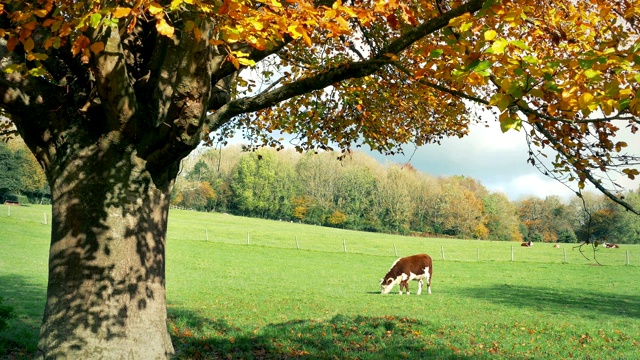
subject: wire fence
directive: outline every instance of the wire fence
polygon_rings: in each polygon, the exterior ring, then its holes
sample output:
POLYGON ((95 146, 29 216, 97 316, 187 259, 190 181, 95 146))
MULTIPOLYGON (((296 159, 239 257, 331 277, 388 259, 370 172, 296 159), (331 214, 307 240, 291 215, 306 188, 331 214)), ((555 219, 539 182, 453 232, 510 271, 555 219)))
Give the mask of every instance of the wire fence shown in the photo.
MULTIPOLYGON (((247 231, 245 238, 221 238, 211 235, 208 229, 206 229, 201 239, 190 237, 184 240, 202 240, 211 242, 253 246, 261 246, 313 251, 401 257, 421 253, 428 253, 434 260, 447 261, 465 261, 538 262, 576 264, 595 264, 615 266, 638 266, 640 262, 640 245, 622 245, 618 248, 607 249, 601 246, 597 247, 589 244, 553 243, 535 243, 530 247, 524 247, 518 242, 443 239, 405 238, 401 242, 385 241, 375 241, 363 239, 331 239, 306 241, 304 237, 295 235, 289 240, 261 236, 259 232, 254 233, 247 231)), ((169 236, 169 242, 173 237, 169 236)))

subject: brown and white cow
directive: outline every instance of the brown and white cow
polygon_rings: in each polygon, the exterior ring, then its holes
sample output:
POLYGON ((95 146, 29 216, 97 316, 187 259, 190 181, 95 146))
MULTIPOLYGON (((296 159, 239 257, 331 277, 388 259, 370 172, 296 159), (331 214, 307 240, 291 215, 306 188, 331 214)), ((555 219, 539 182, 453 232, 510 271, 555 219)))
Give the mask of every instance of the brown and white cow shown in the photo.
POLYGON ((532 247, 533 244, 532 241, 527 241, 529 242, 522 242, 521 245, 523 247, 532 247))
POLYGON ((410 295, 408 282, 412 280, 418 281, 419 287, 416 295, 421 295, 423 284, 423 280, 426 280, 428 294, 431 294, 431 281, 433 269, 432 260, 430 256, 426 254, 418 254, 416 255, 400 258, 394 262, 391 268, 381 281, 381 286, 382 294, 386 294, 390 292, 395 285, 399 283, 401 295, 406 287, 406 293, 410 295))
POLYGON ((604 246, 606 248, 619 248, 619 245, 614 243, 606 243, 605 241, 604 246))

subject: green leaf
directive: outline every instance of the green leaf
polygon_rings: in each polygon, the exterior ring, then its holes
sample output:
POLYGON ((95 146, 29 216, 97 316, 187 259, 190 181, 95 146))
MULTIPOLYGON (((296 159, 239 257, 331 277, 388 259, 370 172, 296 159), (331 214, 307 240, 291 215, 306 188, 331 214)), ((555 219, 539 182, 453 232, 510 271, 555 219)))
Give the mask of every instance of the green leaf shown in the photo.
POLYGON ((588 59, 590 60, 579 59, 578 62, 581 68, 587 70, 587 69, 591 69, 595 63, 596 63, 597 59, 588 59))
POLYGON ((625 98, 627 99, 623 99, 619 102, 620 110, 624 110, 628 108, 631 100, 630 98, 625 98))
MULTIPOLYGON (((605 94, 609 97, 614 97, 619 94, 620 87, 620 83, 615 79, 612 80, 612 81, 606 84, 604 88, 605 92, 605 94)), ((635 76, 639 76, 640 74, 639 74, 635 76)))
POLYGON ((487 60, 483 61, 476 60, 470 64, 467 70, 471 70, 477 72, 481 72, 491 68, 492 64, 492 62, 487 60))
POLYGON ((636 82, 640 83, 640 73, 637 73, 634 77, 634 78, 636 81, 636 82))
POLYGON ((431 59, 433 59, 441 57, 443 53, 443 50, 441 49, 435 49, 430 52, 429 57, 431 59))
POLYGON ((510 130, 520 131, 522 127, 522 121, 519 117, 515 117, 509 116, 507 118, 501 119, 500 124, 502 132, 504 133, 510 130))
POLYGON ((91 27, 96 28, 97 28, 102 18, 102 15, 99 13, 94 13, 90 18, 90 23, 91 27))
POLYGON ((511 41, 510 43, 519 48, 525 50, 529 50, 529 48, 524 41, 520 40, 513 40, 515 41, 511 41))
POLYGON ((509 97, 506 95, 501 93, 497 93, 492 96, 489 105, 498 107, 498 108, 501 112, 508 108, 510 101, 509 97))
POLYGON ((465 23, 463 23, 460 28, 461 31, 463 32, 467 31, 472 27, 473 23, 469 22, 465 23))
POLYGON ((589 79, 594 79, 595 77, 600 75, 600 72, 592 69, 589 69, 585 71, 585 76, 589 79))
POLYGON ((635 53, 639 51, 640 49, 640 41, 636 41, 636 42, 630 49, 630 53, 635 53))
POLYGON ((40 67, 38 67, 29 70, 29 74, 33 76, 43 76, 47 74, 47 71, 44 69, 40 67))
POLYGON ((536 64, 538 63, 538 59, 532 56, 526 56, 522 58, 524 59, 523 60, 528 63, 532 64, 536 64))
POLYGON ((22 69, 23 65, 21 64, 13 64, 6 66, 3 70, 5 71, 3 72, 10 74, 14 72, 19 71, 22 69))

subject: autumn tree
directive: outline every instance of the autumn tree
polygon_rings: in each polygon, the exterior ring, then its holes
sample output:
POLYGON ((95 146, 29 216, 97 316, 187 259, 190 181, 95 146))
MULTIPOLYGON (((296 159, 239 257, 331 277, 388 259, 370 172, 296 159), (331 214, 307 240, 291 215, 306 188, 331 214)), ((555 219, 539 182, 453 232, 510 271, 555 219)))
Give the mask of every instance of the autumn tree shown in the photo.
POLYGON ((278 132, 294 133, 297 149, 367 146, 387 154, 402 151, 403 143, 426 144, 448 136, 463 136, 475 118, 467 103, 493 107, 503 130, 525 128, 531 148, 531 164, 542 166, 537 148, 550 148, 557 154, 543 171, 555 170, 560 180, 575 180, 578 188, 589 182, 619 204, 638 212, 599 177, 603 172, 635 178, 637 158, 616 135, 625 130, 634 135, 638 128, 640 65, 639 8, 629 1, 456 0, 380 1, 275 0, 71 1, 56 0, 0 1, 0 105, 6 117, 0 123, 3 137, 19 133, 44 169, 52 192, 53 212, 47 299, 38 348, 43 358, 165 358, 174 352, 166 327, 165 276, 165 241, 170 195, 182 159, 202 142, 223 139, 237 128, 255 144, 280 145, 278 132))

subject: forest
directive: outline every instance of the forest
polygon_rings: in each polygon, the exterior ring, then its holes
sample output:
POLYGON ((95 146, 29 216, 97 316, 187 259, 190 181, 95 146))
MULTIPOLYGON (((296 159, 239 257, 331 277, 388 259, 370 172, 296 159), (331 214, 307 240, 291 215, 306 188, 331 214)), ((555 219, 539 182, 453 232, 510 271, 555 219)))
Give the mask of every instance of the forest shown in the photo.
MULTIPOLYGON (((297 222, 350 229, 418 236, 429 236, 484 239, 508 241, 559 242, 575 243, 587 240, 594 242, 640 243, 640 218, 614 203, 602 194, 586 193, 566 201, 556 196, 549 196, 543 199, 533 196, 512 201, 503 193, 489 191, 477 180, 466 176, 437 177, 418 171, 409 164, 382 165, 364 152, 352 152, 346 155, 332 152, 312 152, 301 154, 291 149, 277 151, 271 148, 249 149, 239 144, 218 149, 208 148, 194 153, 183 161, 182 168, 172 195, 172 206, 201 211, 215 211, 253 217, 297 222)), ((640 193, 636 190, 625 194, 625 200, 635 205, 640 204, 640 193)))
MULTIPOLYGON (((437 177, 418 171, 409 164, 384 165, 364 152, 353 152, 344 157, 335 152, 299 153, 291 148, 277 151, 271 148, 249 149, 240 144, 220 148, 204 148, 185 159, 172 194, 171 206, 192 210, 224 212, 238 215, 350 229, 418 236, 429 236, 512 241, 557 242, 574 243, 588 241, 624 243, 640 243, 640 218, 614 203, 602 194, 586 193, 567 202, 555 195, 543 199, 533 196, 511 201, 505 194, 488 190, 477 180, 466 176, 437 177)), ((0 196, 19 198, 21 203, 48 203, 50 194, 43 172, 33 157, 19 140, 0 144, 0 196)), ((640 190, 627 192, 625 199, 633 205, 640 205, 640 190)))

